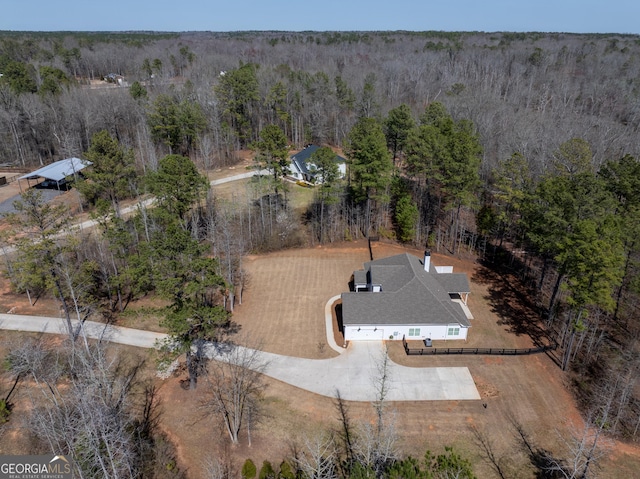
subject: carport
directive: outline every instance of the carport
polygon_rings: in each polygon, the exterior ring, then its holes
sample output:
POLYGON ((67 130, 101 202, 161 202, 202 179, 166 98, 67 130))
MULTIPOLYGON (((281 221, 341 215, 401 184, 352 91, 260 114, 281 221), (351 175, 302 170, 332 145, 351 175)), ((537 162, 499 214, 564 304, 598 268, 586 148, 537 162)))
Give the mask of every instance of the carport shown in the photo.
MULTIPOLYGON (((18 182, 26 179, 29 187, 31 187, 30 180, 35 180, 42 178, 55 182, 59 191, 62 180, 70 176, 74 176, 80 171, 92 163, 75 157, 57 161, 18 178, 18 182)), ((22 192, 22 187, 20 183, 20 189, 22 192)))

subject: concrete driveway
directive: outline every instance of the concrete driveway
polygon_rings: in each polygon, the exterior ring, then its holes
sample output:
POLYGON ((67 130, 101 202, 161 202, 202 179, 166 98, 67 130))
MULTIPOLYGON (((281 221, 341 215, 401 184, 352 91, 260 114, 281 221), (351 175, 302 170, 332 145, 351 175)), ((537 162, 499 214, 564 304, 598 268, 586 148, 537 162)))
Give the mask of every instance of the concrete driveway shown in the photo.
MULTIPOLYGON (((260 353, 268 365, 265 373, 274 378, 295 386, 324 396, 335 397, 337 389, 343 399, 354 401, 375 401, 382 374, 385 354, 383 341, 361 341, 350 343, 344 353, 331 359, 317 360, 287 357, 264 352, 260 353)), ((399 365, 387 360, 387 394, 385 399, 391 401, 477 400, 481 399, 467 367, 437 368, 412 368, 399 365)))
MULTIPOLYGON (((338 390, 343 399, 353 401, 376 401, 377 383, 381 376, 380 372, 384 357, 383 343, 379 341, 352 342, 339 357, 322 360, 305 359, 260 352, 261 361, 267 364, 264 374, 289 384, 325 396, 334 397, 338 390)), ((481 399, 467 367, 443 368, 411 368, 398 365, 389 360, 387 365, 388 379, 388 393, 385 399, 391 401, 475 400, 481 399)), ((166 338, 165 334, 114 326, 108 326, 98 323, 86 322, 84 328, 87 337, 106 340, 117 343, 146 348, 153 348, 158 340, 166 338)), ((66 323, 59 318, 5 314, 0 314, 0 329, 58 334, 66 334, 66 323)), ((229 353, 215 352, 210 355, 215 359, 225 359, 229 353)))

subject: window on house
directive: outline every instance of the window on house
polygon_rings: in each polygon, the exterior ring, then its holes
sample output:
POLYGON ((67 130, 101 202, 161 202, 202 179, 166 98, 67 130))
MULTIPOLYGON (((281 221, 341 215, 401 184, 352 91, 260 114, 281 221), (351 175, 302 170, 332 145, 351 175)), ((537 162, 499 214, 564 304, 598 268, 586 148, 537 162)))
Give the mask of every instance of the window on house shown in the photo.
POLYGON ((448 330, 448 336, 458 336, 460 333, 460 328, 458 327, 449 327, 448 330))
POLYGON ((420 328, 410 328, 409 331, 409 336, 420 336, 420 328))

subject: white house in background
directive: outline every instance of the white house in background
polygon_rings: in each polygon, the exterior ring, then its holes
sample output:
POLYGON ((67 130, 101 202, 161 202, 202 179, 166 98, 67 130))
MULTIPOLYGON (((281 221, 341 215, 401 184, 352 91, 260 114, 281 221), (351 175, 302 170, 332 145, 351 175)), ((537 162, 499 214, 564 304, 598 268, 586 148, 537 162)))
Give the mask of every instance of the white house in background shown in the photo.
MULTIPOLYGON (((321 147, 314 145, 310 145, 301 151, 290 157, 290 161, 289 168, 290 176, 299 181, 306 181, 306 182, 319 184, 323 182, 322 177, 317 172, 316 166, 310 159, 311 155, 321 147)), ((336 154, 335 161, 337 163, 339 172, 339 177, 342 178, 346 175, 346 159, 336 154)))
POLYGON ((466 304, 470 288, 467 275, 453 273, 453 267, 437 267, 431 264, 430 252, 425 252, 423 260, 407 253, 365 263, 363 270, 354 271, 353 291, 342 294, 342 321, 345 341, 362 340, 403 339, 462 340, 467 338, 471 316, 466 304))

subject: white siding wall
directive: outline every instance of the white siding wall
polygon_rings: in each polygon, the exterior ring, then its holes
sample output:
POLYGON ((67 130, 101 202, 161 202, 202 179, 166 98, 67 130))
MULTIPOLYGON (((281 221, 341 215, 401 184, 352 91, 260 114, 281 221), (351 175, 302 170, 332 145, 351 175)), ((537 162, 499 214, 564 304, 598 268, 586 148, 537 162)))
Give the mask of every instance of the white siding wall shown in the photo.
POLYGON ((303 179, 303 175, 302 174, 294 162, 290 162, 289 167, 289 173, 290 175, 298 180, 302 180, 303 179))
POLYGON ((468 329, 459 325, 386 325, 381 326, 367 325, 360 326, 345 326, 344 331, 346 341, 356 340, 377 339, 382 339, 389 340, 391 336, 395 340, 402 340, 403 334, 407 340, 413 339, 418 340, 429 338, 433 340, 465 340, 467 337, 468 329), (449 332, 458 332, 458 335, 449 335, 449 332))
POLYGON ((435 266, 435 269, 437 273, 453 273, 453 266, 435 266))
POLYGON ((369 326, 365 327, 349 327, 345 328, 345 340, 350 341, 354 340, 358 341, 363 340, 380 340, 385 339, 384 332, 384 328, 377 328, 373 326, 369 326))

